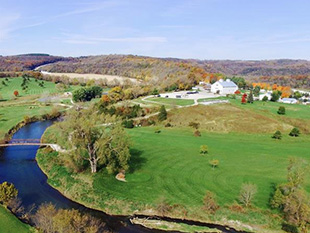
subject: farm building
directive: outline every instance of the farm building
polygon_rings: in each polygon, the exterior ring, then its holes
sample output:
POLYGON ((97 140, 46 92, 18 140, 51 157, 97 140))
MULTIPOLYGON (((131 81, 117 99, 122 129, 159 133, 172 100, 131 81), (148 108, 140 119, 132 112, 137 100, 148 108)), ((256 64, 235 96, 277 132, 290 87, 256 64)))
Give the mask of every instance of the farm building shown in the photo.
POLYGON ((292 104, 296 104, 298 101, 294 98, 282 98, 280 101, 280 102, 285 103, 292 104))
POLYGON ((220 80, 211 85, 211 92, 213 93, 224 94, 233 94, 238 90, 238 86, 232 81, 229 79, 225 80, 221 79, 220 80))

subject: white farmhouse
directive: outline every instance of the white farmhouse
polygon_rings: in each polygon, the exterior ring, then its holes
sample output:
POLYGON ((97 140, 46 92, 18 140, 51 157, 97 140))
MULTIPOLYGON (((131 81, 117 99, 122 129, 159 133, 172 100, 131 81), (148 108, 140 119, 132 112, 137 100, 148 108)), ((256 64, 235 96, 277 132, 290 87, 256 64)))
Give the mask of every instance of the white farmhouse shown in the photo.
POLYGON ((225 81, 222 79, 220 79, 220 80, 211 85, 211 91, 212 93, 225 94, 223 95, 229 94, 233 94, 238 90, 238 86, 233 82, 229 79, 226 79, 225 81))
POLYGON ((271 100, 272 96, 271 97, 271 92, 266 92, 264 93, 259 95, 259 100, 262 101, 263 100, 265 96, 269 99, 267 100, 271 100))

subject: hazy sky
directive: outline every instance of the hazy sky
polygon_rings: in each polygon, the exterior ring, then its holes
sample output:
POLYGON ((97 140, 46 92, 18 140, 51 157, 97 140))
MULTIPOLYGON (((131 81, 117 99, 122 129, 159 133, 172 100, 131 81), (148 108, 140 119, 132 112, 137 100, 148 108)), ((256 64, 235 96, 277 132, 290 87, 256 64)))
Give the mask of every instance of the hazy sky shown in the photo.
POLYGON ((38 52, 56 55, 73 56, 105 54, 132 54, 162 57, 196 58, 203 59, 273 59, 277 58, 310 59, 310 0, 304 0, 100 0, 55 0, 51 1, 43 0, 0 0, 0 54, 7 55, 38 52))

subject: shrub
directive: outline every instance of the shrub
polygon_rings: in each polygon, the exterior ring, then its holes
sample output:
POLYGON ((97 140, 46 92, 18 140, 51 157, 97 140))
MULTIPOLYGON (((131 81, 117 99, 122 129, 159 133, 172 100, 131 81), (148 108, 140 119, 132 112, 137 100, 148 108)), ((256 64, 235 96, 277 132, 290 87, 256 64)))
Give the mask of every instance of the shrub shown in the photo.
POLYGON ((279 115, 285 115, 286 111, 286 110, 284 106, 280 106, 277 112, 279 115))
POLYGON ((200 131, 199 130, 195 130, 197 131, 194 131, 194 136, 196 137, 200 137, 201 135, 200 131))
POLYGON ((15 97, 19 96, 19 93, 16 89, 13 93, 15 97))
POLYGON ((167 127, 172 127, 172 126, 169 122, 164 126, 167 127))
POLYGON ((262 100, 263 101, 265 102, 268 101, 268 97, 266 96, 264 96, 262 100))
POLYGON ((215 168, 218 167, 219 163, 219 160, 214 159, 209 162, 209 163, 212 167, 213 170, 215 168))
POLYGON ((167 119, 167 113, 166 109, 164 105, 163 104, 160 108, 160 110, 158 115, 158 119, 159 121, 163 121, 167 119))
POLYGON ((280 140, 282 137, 282 135, 280 131, 278 131, 280 130, 276 131, 272 137, 272 138, 280 140))
POLYGON ((195 122, 191 122, 190 121, 189 126, 195 129, 198 129, 200 125, 200 123, 195 122))
POLYGON ((200 154, 207 154, 208 152, 208 146, 206 145, 201 145, 200 148, 200 154))
POLYGON ((124 120, 126 121, 122 121, 124 122, 122 123, 125 128, 134 128, 134 125, 133 120, 124 120))
POLYGON ((300 132, 298 128, 293 128, 289 134, 290 136, 294 137, 298 137, 300 134, 300 132))
POLYGON ((207 211, 209 213, 210 213, 214 214, 219 207, 216 201, 216 195, 210 191, 207 191, 204 197, 203 202, 203 209, 207 211))

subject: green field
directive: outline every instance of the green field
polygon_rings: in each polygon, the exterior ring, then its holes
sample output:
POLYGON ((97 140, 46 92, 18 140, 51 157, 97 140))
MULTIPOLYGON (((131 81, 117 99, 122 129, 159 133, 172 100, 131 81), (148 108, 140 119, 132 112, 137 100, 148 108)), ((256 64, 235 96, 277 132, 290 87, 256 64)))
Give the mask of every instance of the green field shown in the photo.
MULTIPOLYGON (((286 177, 286 168, 289 157, 296 156, 304 158, 310 161, 309 137, 294 138, 284 137, 282 141, 271 140, 270 135, 215 134, 203 133, 200 138, 193 137, 191 132, 169 129, 165 129, 159 134, 155 134, 153 128, 141 128, 128 131, 134 143, 132 150, 134 167, 139 167, 131 173, 126 175, 127 183, 116 182, 114 177, 109 175, 99 176, 95 183, 99 192, 106 192, 117 198, 148 203, 154 203, 162 194, 172 203, 185 205, 189 207, 200 206, 206 190, 210 190, 216 193, 220 204, 230 204, 237 200, 241 184, 245 182, 251 182, 258 185, 258 193, 254 205, 263 208, 267 208, 272 186, 285 181, 286 177), (211 153, 203 156, 199 154, 199 147, 204 144, 208 145, 211 153), (210 167, 209 162, 212 158, 220 160, 220 167, 214 170, 210 167)), ((310 182, 308 178, 307 186, 309 191, 310 182)))
POLYGON ((12 214, 7 210, 4 207, 0 206, 0 232, 3 233, 25 233, 34 232, 29 225, 23 223, 19 220, 12 214))
POLYGON ((148 98, 147 100, 155 102, 159 104, 165 104, 172 105, 185 106, 194 104, 194 100, 186 99, 179 99, 165 98, 159 97, 156 97, 152 98, 148 98))
MULTIPOLYGON (((20 77, 16 77, 18 78, 8 78, 8 81, 5 81, 5 78, 0 78, 0 93, 3 99, 6 100, 12 99, 13 95, 13 93, 16 89, 19 93, 19 96, 22 97, 22 96, 35 95, 48 94, 59 93, 60 91, 56 89, 55 84, 56 83, 45 81, 43 81, 44 83, 44 87, 40 87, 38 83, 42 82, 40 79, 36 82, 34 78, 30 78, 30 80, 27 84, 28 88, 28 91, 22 90, 21 84, 23 79, 20 77), (3 80, 7 84, 5 85, 1 84, 3 80)), ((66 91, 71 91, 80 86, 72 86, 66 91)))
POLYGON ((243 109, 247 109, 255 111, 262 114, 267 114, 271 113, 273 114, 277 114, 278 109, 280 106, 284 106, 286 108, 286 112, 285 116, 288 117, 292 118, 305 119, 310 119, 310 106, 308 105, 294 104, 286 104, 275 102, 268 101, 268 102, 259 101, 255 101, 252 105, 248 103, 244 105, 241 104, 241 100, 240 99, 236 99, 236 100, 231 99, 230 102, 231 103, 243 109))
POLYGON ((52 108, 51 106, 40 106, 33 104, 34 105, 26 104, 25 105, 9 106, 1 106, 0 104, 0 139, 2 139, 7 132, 14 126, 16 125, 24 119, 24 116, 28 116, 30 117, 42 115, 49 112, 52 108))

